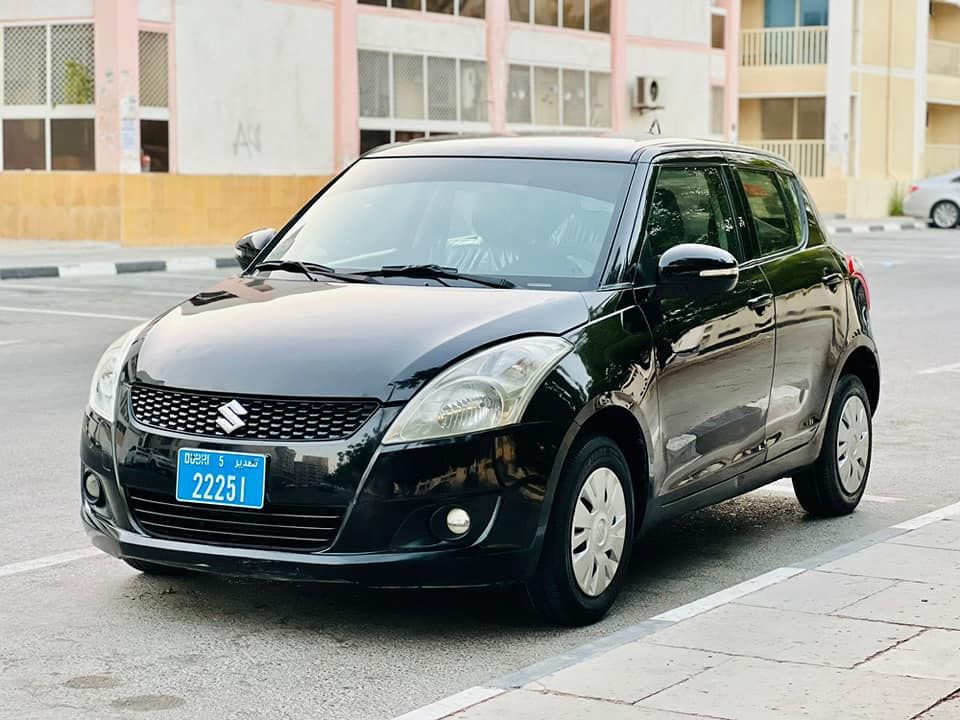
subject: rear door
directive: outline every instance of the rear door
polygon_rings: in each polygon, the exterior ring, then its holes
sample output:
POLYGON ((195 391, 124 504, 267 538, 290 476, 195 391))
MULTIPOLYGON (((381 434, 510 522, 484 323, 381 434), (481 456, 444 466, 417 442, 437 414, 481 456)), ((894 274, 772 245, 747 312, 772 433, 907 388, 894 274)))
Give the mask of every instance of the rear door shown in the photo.
MULTIPOLYGON (((661 424, 660 441, 665 471, 656 492, 668 504, 722 481, 762 461, 764 432, 774 360, 774 320, 771 290, 762 270, 755 265, 742 267, 736 287, 729 291, 698 298, 659 298, 654 295, 641 305, 655 338, 661 424)), ((740 261, 748 259, 743 247, 738 216, 731 201, 728 178, 722 164, 690 162, 665 164, 655 167, 640 259, 641 271, 646 282, 655 283, 657 262, 667 249, 681 243, 702 243, 728 250, 740 261)))
POLYGON ((828 243, 812 205, 795 177, 779 168, 753 164, 735 167, 735 175, 747 213, 756 257, 754 265, 761 269, 769 282, 774 296, 776 320, 776 356, 766 430, 767 459, 773 459, 808 442, 826 411, 829 390, 842 350, 847 329, 845 278, 841 255, 828 243))

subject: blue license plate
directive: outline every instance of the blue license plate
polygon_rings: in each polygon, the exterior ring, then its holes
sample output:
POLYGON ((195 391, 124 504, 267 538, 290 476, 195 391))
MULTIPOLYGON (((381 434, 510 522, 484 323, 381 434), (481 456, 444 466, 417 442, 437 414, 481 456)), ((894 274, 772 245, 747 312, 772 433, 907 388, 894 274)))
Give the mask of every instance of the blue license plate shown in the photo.
POLYGON ((266 460, 265 455, 181 448, 178 453, 178 461, 176 487, 176 500, 186 502, 259 509, 264 507, 265 496, 266 460))

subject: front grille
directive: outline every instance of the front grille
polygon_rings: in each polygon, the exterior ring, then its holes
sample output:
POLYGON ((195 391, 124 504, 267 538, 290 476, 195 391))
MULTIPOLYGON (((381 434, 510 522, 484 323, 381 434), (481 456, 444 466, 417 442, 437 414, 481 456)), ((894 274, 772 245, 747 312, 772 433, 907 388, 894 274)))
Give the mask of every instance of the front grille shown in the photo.
POLYGON ((375 400, 301 400, 221 395, 167 389, 137 384, 131 387, 131 403, 133 416, 139 423, 153 428, 187 434, 264 441, 328 441, 345 439, 361 427, 379 406, 375 400), (238 402, 247 413, 235 414, 243 423, 228 434, 218 423, 218 419, 229 420, 220 413, 221 407, 238 402))
POLYGON ((306 552, 322 551, 330 546, 341 524, 345 508, 341 506, 315 507, 311 508, 272 506, 262 510, 248 510, 177 502, 173 495, 128 488, 127 493, 130 508, 136 521, 148 535, 160 538, 226 546, 306 552))

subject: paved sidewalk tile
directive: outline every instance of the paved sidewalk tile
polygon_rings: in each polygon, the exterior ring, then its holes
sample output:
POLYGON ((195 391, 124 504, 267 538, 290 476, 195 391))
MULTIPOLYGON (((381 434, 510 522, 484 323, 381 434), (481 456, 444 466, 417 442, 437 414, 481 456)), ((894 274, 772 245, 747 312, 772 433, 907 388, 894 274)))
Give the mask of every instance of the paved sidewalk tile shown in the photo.
MULTIPOLYGON (((837 614, 846 617, 960 630, 960 586, 926 584, 909 582, 899 582, 889 588, 840 610, 837 614)), ((960 655, 956 663, 960 667, 960 655)))
POLYGON ((735 658, 729 662, 644 700, 638 706, 741 720, 769 720, 776 718, 797 720, 908 720, 954 691, 957 682, 952 681, 883 675, 858 670, 852 671, 747 658, 735 658))
POLYGON ((863 670, 887 674, 950 680, 960 686, 960 631, 931 629, 865 663, 861 666, 863 670))
POLYGON ((451 716, 459 720, 696 720, 705 716, 679 714, 667 711, 639 708, 635 706, 554 694, 515 690, 451 716))
POLYGON ((830 614, 896 584, 893 580, 808 571, 738 599, 736 603, 792 611, 823 614, 830 614))
POLYGON ((949 550, 906 545, 887 542, 870 547, 820 567, 821 571, 910 581, 922 583, 960 585, 960 550, 949 550))
POLYGON ((889 540, 893 543, 905 545, 928 547, 950 550, 960 550, 960 521, 952 518, 939 521, 889 540))
POLYGON ((729 656, 671 647, 663 647, 636 641, 546 677, 528 685, 528 689, 547 689, 580 696, 632 703, 729 660, 729 656))
POLYGON ((734 603, 716 609, 666 629, 641 641, 650 643, 782 661, 848 668, 918 633, 918 628, 852 619, 740 605, 734 603))

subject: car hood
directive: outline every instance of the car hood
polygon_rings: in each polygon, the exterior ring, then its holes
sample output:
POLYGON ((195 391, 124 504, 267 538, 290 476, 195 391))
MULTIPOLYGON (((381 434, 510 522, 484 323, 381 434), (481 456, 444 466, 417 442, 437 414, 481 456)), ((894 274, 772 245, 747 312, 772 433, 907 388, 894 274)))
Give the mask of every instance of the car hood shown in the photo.
POLYGON ((575 292, 450 287, 389 284, 358 284, 231 278, 168 311, 148 326, 135 346, 132 368, 137 381, 160 386, 241 394, 324 397, 371 397, 386 402, 406 400, 443 367, 476 348, 525 334, 561 334, 589 320, 584 296, 575 292))

